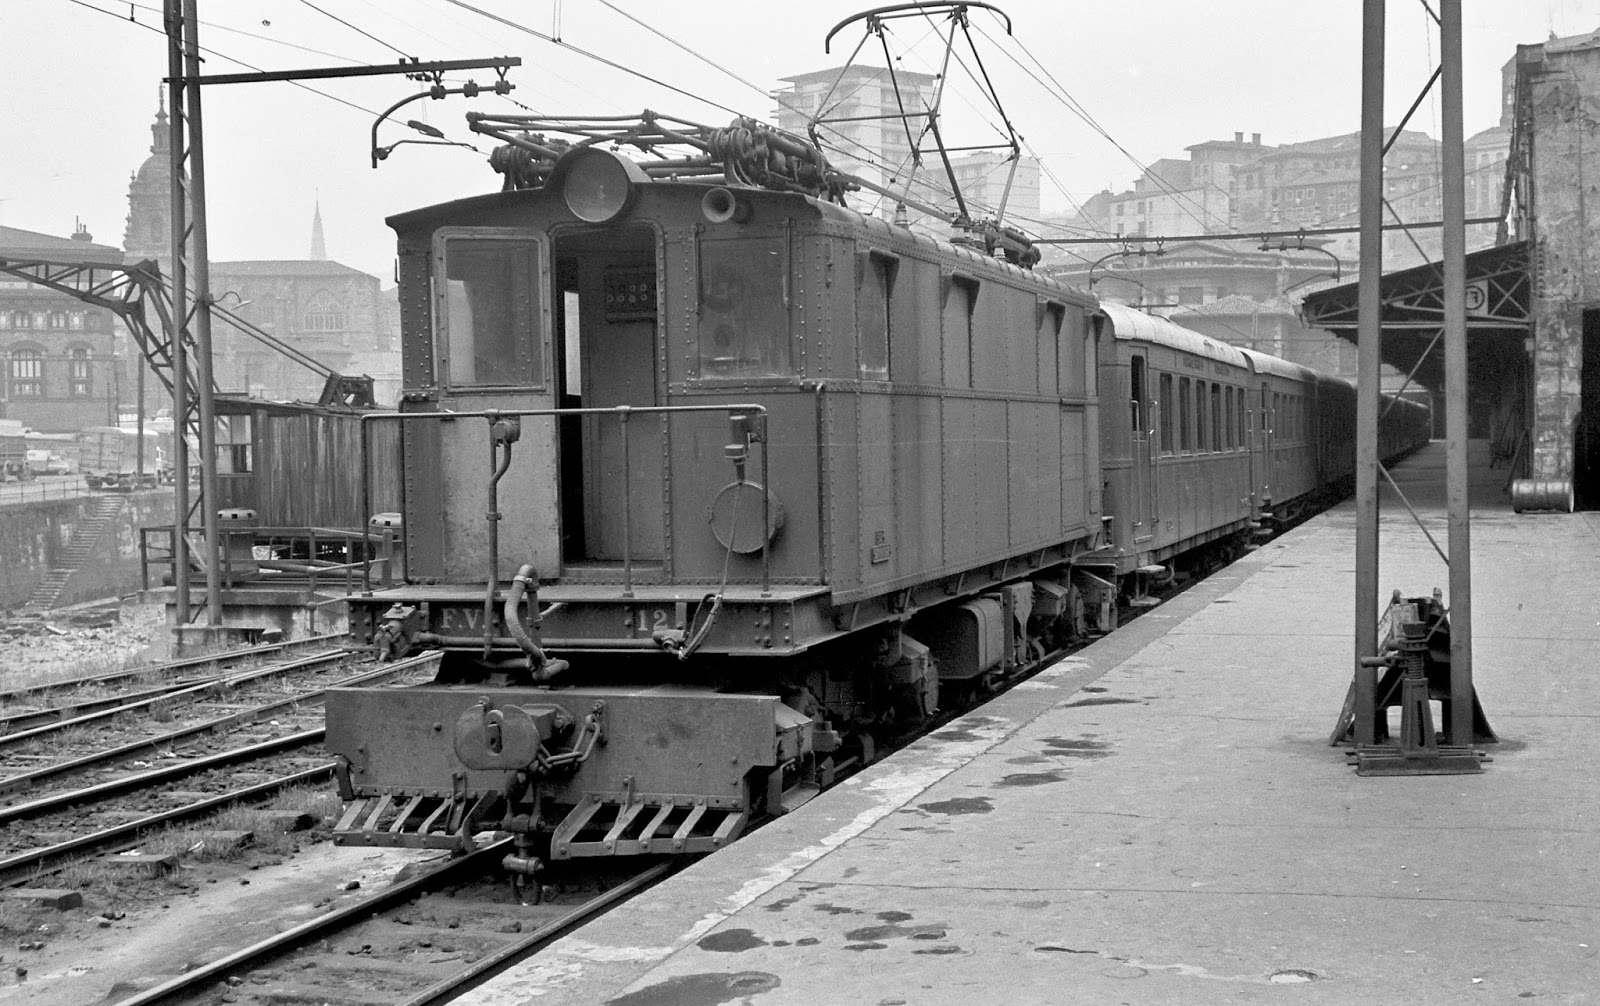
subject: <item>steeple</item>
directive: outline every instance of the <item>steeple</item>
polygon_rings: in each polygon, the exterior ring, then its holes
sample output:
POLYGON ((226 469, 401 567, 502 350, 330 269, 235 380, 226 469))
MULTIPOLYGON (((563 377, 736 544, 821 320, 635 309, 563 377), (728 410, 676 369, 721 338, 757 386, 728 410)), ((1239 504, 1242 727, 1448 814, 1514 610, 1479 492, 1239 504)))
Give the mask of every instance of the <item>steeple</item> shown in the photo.
POLYGON ((311 248, 309 258, 314 261, 326 261, 328 257, 326 251, 322 219, 320 213, 320 199, 318 198, 315 204, 312 226, 311 248))
POLYGON ((129 180, 129 212, 124 237, 124 249, 129 261, 136 262, 143 259, 157 259, 165 270, 170 269, 170 192, 171 180, 169 118, 163 102, 158 99, 158 107, 151 129, 152 142, 149 156, 129 180))
POLYGON ((168 157, 170 150, 169 118, 164 105, 160 105, 154 122, 151 127, 153 141, 150 150, 151 154, 163 157, 168 157))

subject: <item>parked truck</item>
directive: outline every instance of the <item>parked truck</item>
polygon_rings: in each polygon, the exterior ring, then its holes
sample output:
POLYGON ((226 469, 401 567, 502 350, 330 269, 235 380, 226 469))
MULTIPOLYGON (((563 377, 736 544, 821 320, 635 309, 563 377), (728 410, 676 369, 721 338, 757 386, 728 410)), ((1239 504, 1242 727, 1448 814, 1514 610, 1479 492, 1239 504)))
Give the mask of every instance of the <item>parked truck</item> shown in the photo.
POLYGON ((0 481, 14 479, 20 481, 31 480, 37 474, 28 463, 28 446, 26 438, 21 434, 0 433, 0 481))
POLYGON ((152 487, 170 480, 170 454, 163 449, 160 435, 154 430, 145 430, 142 470, 139 464, 138 431, 113 427, 91 427, 78 434, 79 469, 90 488, 107 487, 125 489, 152 487))

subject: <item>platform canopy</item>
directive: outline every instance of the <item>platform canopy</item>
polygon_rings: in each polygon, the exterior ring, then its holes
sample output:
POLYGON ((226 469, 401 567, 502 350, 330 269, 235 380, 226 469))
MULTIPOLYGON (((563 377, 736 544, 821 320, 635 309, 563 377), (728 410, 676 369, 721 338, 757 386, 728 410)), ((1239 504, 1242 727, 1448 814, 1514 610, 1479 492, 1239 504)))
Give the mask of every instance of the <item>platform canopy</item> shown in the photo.
MULTIPOLYGON (((1524 340, 1531 330, 1531 242, 1523 241, 1480 250, 1466 255, 1466 283, 1469 372, 1494 373, 1510 362, 1505 355, 1526 356, 1524 340)), ((1444 378, 1442 339, 1438 339, 1443 323, 1443 283, 1441 263, 1435 262, 1383 275, 1381 285, 1382 361, 1408 374, 1416 366, 1416 382, 1431 390, 1441 390, 1444 378)), ((1358 283, 1349 283, 1307 295, 1299 308, 1306 327, 1325 329, 1353 343, 1357 342, 1358 283)))

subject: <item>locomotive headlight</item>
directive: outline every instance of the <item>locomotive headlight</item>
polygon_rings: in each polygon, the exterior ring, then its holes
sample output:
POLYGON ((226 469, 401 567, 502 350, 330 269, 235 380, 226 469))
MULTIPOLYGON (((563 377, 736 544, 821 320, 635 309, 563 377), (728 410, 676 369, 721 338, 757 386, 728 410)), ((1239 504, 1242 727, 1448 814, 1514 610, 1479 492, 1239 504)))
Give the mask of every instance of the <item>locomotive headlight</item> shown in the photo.
POLYGON ((637 194, 637 186, 651 180, 635 162, 613 152, 593 147, 583 147, 566 154, 553 172, 560 176, 560 191, 569 210, 578 218, 588 223, 599 224, 614 220, 629 208, 637 194))

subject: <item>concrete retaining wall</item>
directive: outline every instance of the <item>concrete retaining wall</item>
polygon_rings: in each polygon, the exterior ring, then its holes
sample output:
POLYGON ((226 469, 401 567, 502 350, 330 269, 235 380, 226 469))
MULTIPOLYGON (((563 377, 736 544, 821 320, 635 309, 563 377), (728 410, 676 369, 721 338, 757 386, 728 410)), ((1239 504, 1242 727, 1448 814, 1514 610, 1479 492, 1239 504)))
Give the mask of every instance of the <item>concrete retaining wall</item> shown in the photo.
MULTIPOLYGON (((68 499, 27 502, 0 506, 0 609, 17 609, 27 601, 49 568, 57 564, 62 550, 72 542, 72 536, 93 511, 97 496, 90 495, 68 499)), ((174 521, 173 496, 171 488, 128 494, 121 510, 104 528, 95 547, 67 584, 57 604, 63 606, 132 592, 140 587, 138 528, 147 525, 171 525, 174 521)))

